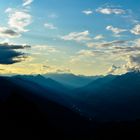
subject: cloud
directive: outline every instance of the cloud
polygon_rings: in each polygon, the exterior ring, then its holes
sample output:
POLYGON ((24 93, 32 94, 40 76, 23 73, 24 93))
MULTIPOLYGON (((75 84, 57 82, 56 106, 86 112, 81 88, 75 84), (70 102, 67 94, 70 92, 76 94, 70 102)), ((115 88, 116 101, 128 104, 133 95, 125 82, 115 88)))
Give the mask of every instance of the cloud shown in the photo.
POLYGON ((112 51, 113 54, 122 54, 123 55, 132 54, 140 51, 140 47, 134 46, 128 46, 126 47, 114 47, 115 50, 112 51))
POLYGON ((23 49, 27 47, 28 47, 30 46, 16 45, 10 45, 6 43, 2 44, 0 44, 0 64, 5 64, 9 65, 7 64, 12 64, 23 61, 27 56, 23 53, 15 50, 23 49))
POLYGON ((86 44, 89 48, 98 47, 96 48, 107 47, 114 46, 127 43, 129 41, 125 40, 113 40, 115 41, 105 42, 89 42, 86 44))
POLYGON ((102 43, 98 46, 102 47, 106 47, 110 46, 123 44, 127 42, 126 40, 116 40, 114 41, 102 43))
POLYGON ((34 1, 32 0, 23 0, 23 7, 19 8, 14 8, 8 7, 5 11, 6 14, 7 12, 8 16, 8 27, 4 29, 5 31, 4 33, 8 35, 10 37, 15 36, 20 36, 22 32, 26 32, 29 30, 25 28, 30 25, 32 22, 32 17, 30 13, 28 12, 30 12, 30 8, 29 5, 34 1), (10 33, 10 36, 9 35, 10 33))
POLYGON ((55 73, 65 74, 66 73, 71 73, 71 70, 67 68, 65 69, 56 69, 55 73))
POLYGON ((23 0, 23 6, 27 6, 31 4, 34 0, 23 0))
POLYGON ((108 15, 113 14, 119 15, 120 14, 125 14, 126 13, 125 10, 121 9, 111 8, 100 8, 96 9, 96 12, 100 12, 99 13, 108 15))
POLYGON ((90 35, 89 31, 85 30, 87 31, 79 32, 74 32, 70 33, 67 35, 61 37, 61 39, 68 41, 75 41, 79 42, 84 41, 88 41, 92 39, 88 36, 90 35))
POLYGON ((102 35, 97 35, 97 36, 93 38, 96 40, 104 39, 104 36, 102 35))
POLYGON ((59 68, 55 66, 50 65, 52 66, 45 64, 43 64, 41 70, 42 68, 42 73, 46 73, 44 74, 49 73, 71 73, 71 70, 68 68, 60 68, 59 66, 59 68))
POLYGON ((120 66, 117 66, 113 64, 110 68, 109 68, 107 73, 110 74, 114 74, 119 68, 120 70, 120 66))
POLYGON ((13 10, 13 11, 9 13, 9 19, 8 23, 10 27, 17 30, 21 32, 26 32, 29 30, 25 29, 28 25, 30 25, 32 20, 32 16, 27 12, 18 10, 13 10))
POLYGON ((123 29, 115 27, 114 28, 111 24, 110 26, 108 26, 107 25, 106 30, 111 31, 116 35, 118 35, 123 32, 125 32, 128 30, 124 29, 123 29))
POLYGON ((44 24, 45 28, 53 30, 57 29, 58 28, 51 23, 46 23, 44 24))
POLYGON ((125 71, 139 71, 140 69, 140 53, 138 54, 128 56, 127 64, 126 64, 122 67, 127 70, 125 71))
POLYGON ((33 47, 32 50, 34 50, 35 54, 36 52, 40 54, 41 52, 41 54, 46 53, 44 54, 49 53, 57 53, 60 51, 58 50, 52 46, 46 45, 37 45, 33 47))
POLYGON ((131 31, 131 33, 136 35, 140 35, 140 24, 139 24, 135 25, 135 26, 131 31))
POLYGON ((90 50, 80 50, 77 54, 80 56, 95 56, 96 54, 94 51, 90 50))
POLYGON ((9 7, 9 9, 8 7, 5 11, 5 13, 9 13, 12 12, 13 9, 9 7))
POLYGON ((91 10, 85 10, 81 12, 85 14, 85 15, 89 15, 93 14, 93 11, 91 10))
POLYGON ((84 49, 81 50, 75 53, 75 55, 71 56, 70 60, 69 61, 70 63, 75 65, 76 63, 76 65, 81 64, 83 64, 83 66, 91 66, 94 62, 95 64, 95 59, 99 56, 103 55, 104 53, 102 51, 98 50, 84 49))
POLYGON ((124 42, 124 45, 123 43, 117 46, 114 46, 112 49, 112 53, 118 55, 116 54, 123 55, 132 55, 136 54, 140 52, 140 39, 136 39, 132 41, 128 41, 124 42))
POLYGON ((140 38, 136 39, 132 42, 136 45, 134 46, 139 46, 140 48, 140 38))
POLYGON ((139 45, 140 39, 134 39, 136 40, 131 40, 127 41, 123 44, 117 45, 119 46, 114 46, 108 49, 109 51, 110 58, 112 58, 112 62, 113 60, 115 64, 117 61, 117 65, 119 62, 120 66, 116 68, 114 64, 110 69, 109 67, 108 73, 114 73, 116 74, 121 73, 119 74, 124 73, 132 71, 140 71, 140 43, 139 45))
POLYGON ((29 12, 29 10, 28 12, 25 8, 19 9, 8 8, 4 11, 8 14, 8 19, 9 17, 8 22, 9 28, 13 29, 19 32, 26 32, 29 31, 25 28, 28 26, 32 23, 32 17, 29 12))
POLYGON ((54 19, 58 18, 58 15, 54 13, 52 13, 48 15, 48 17, 54 19))
POLYGON ((20 37, 20 33, 19 33, 16 31, 12 29, 5 27, 0 27, 0 37, 3 38, 15 38, 20 37))
POLYGON ((100 55, 104 53, 98 50, 90 50, 84 49, 79 51, 78 51, 75 56, 72 56, 70 62, 70 63, 74 63, 72 64, 76 63, 74 64, 81 62, 86 62, 87 63, 88 62, 89 64, 89 59, 94 59, 92 58, 100 55))

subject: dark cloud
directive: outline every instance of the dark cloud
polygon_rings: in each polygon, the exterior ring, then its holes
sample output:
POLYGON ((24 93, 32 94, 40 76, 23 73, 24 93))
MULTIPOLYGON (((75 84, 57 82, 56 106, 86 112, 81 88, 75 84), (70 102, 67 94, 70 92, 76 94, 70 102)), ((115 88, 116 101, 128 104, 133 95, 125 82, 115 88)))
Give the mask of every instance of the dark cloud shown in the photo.
POLYGON ((57 68, 56 73, 70 73, 72 71, 69 69, 58 69, 57 68))
POLYGON ((136 52, 140 51, 140 47, 134 46, 130 47, 114 47, 115 50, 112 51, 113 54, 122 54, 123 53, 124 54, 136 52))
POLYGON ((48 68, 48 70, 51 69, 52 69, 52 67, 48 65, 43 65, 42 68, 47 70, 48 68))
POLYGON ((124 44, 129 41, 123 40, 117 40, 115 41, 109 42, 100 44, 101 47, 106 47, 116 45, 124 44))
POLYGON ((27 47, 31 47, 30 46, 16 45, 10 45, 6 43, 4 44, 0 44, 0 64, 12 64, 23 61, 27 56, 25 56, 27 55, 21 52, 15 50, 22 49, 23 49, 27 47))
POLYGON ((0 27, 0 37, 4 37, 2 38, 6 37, 11 38, 15 38, 20 36, 20 33, 12 29, 5 27, 0 27))
POLYGON ((18 36, 19 34, 13 30, 9 29, 8 29, 4 31, 3 30, 3 34, 7 34, 11 36, 18 36))
POLYGON ((4 71, 6 69, 0 69, 0 71, 4 71))

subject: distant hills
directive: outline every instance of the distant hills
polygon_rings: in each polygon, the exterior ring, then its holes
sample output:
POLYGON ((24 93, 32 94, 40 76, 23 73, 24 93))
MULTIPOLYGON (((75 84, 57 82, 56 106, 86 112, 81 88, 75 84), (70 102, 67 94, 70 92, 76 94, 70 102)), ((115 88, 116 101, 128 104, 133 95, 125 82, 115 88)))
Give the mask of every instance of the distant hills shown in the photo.
POLYGON ((0 111, 1 115, 0 118, 1 128, 6 132, 11 132, 11 130, 15 131, 23 135, 22 133, 25 129, 30 132, 32 131, 40 136, 46 136, 46 132, 48 132, 47 134, 53 133, 58 135, 65 136, 65 140, 69 134, 73 139, 76 135, 80 138, 87 138, 96 139, 97 133, 106 135, 111 136, 109 132, 112 134, 116 134, 123 132, 123 130, 129 130, 132 132, 133 129, 139 127, 140 129, 140 111, 140 72, 130 72, 122 75, 113 75, 89 77, 83 76, 78 76, 66 74, 57 75, 52 74, 48 76, 36 75, 18 75, 9 77, 3 76, 0 77, 0 111), (14 126, 18 127, 15 130, 14 126), (54 79, 57 77, 59 80, 54 79), (73 80, 74 83, 70 84, 73 80), (18 129, 21 128, 22 132, 18 129), (81 84, 79 83, 81 78, 81 84), (77 79, 77 85, 75 84, 77 79), (6 129, 3 129, 5 125, 6 129), (46 129, 43 128, 46 126, 46 129))
POLYGON ((64 85, 65 85, 70 88, 76 88, 84 86, 97 79, 103 76, 90 76, 76 75, 69 73, 62 73, 64 74, 58 73, 51 73, 43 75, 44 77, 53 79, 54 80, 63 84, 64 85))

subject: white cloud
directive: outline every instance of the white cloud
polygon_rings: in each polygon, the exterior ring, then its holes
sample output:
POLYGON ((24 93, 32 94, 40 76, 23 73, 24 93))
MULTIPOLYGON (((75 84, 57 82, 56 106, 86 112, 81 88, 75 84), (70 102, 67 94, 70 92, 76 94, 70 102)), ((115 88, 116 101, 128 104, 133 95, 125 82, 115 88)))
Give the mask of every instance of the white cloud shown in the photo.
POLYGON ((83 63, 85 65, 89 65, 87 66, 94 64, 92 63, 96 63, 95 62, 93 58, 96 58, 94 57, 104 54, 102 52, 98 50, 84 49, 79 51, 75 54, 75 55, 71 57, 70 62, 70 63, 74 64, 83 63))
POLYGON ((126 29, 122 29, 120 28, 114 27, 111 25, 109 26, 108 27, 107 25, 106 30, 112 31, 115 35, 121 34, 120 33, 128 31, 126 29))
POLYGON ((12 12, 13 9, 9 7, 9 8, 6 9, 5 12, 6 13, 12 12))
POLYGON ((126 58, 127 63, 124 65, 123 64, 122 70, 123 68, 126 72, 131 71, 139 71, 140 69, 140 54, 134 54, 136 55, 131 55, 127 56, 127 60, 126 58))
POLYGON ((125 10, 121 9, 109 8, 99 8, 95 11, 98 12, 99 12, 99 13, 108 15, 113 14, 119 15, 120 14, 125 14, 125 10))
POLYGON ((85 10, 81 12, 85 14, 87 15, 89 15, 93 14, 93 11, 91 10, 85 10))
POLYGON ((9 28, 10 28, 18 32, 26 32, 29 30, 25 28, 30 25, 32 21, 32 17, 30 13, 30 7, 29 5, 34 1, 32 0, 23 0, 23 7, 20 8, 22 9, 16 8, 12 8, 10 7, 5 10, 5 13, 9 14, 8 15, 8 19, 9 17, 8 22, 9 28))
POLYGON ((23 6, 28 6, 35 0, 23 0, 23 6))
POLYGON ((9 17, 9 22, 8 20, 9 27, 10 27, 20 32, 25 32, 29 30, 25 29, 27 26, 31 24, 32 18, 32 17, 29 13, 24 11, 25 10, 10 10, 10 13, 9 10, 5 10, 8 11, 9 17))
POLYGON ((123 72, 124 73, 134 71, 140 71, 140 54, 139 53, 137 54, 131 54, 127 55, 124 59, 125 59, 125 63, 119 68, 116 70, 119 71, 122 73, 123 72))
POLYGON ((44 53, 58 53, 60 51, 58 50, 52 46, 46 45, 37 45, 33 47, 33 49, 35 53, 38 52, 38 53, 41 52, 41 54, 44 53))
POLYGON ((79 42, 84 41, 88 41, 92 39, 88 36, 90 35, 89 31, 85 30, 87 31, 79 32, 74 32, 70 33, 67 35, 61 37, 61 39, 71 41, 75 41, 79 42))
POLYGON ((136 46, 140 47, 140 38, 137 39, 133 41, 136 46))
POLYGON ((51 23, 45 23, 44 26, 48 29, 54 30, 58 28, 51 23))
POLYGON ((98 35, 94 37, 95 40, 99 40, 104 38, 104 36, 102 35, 98 35))
POLYGON ((95 52, 91 50, 80 50, 77 54, 80 56, 88 56, 86 57, 91 56, 95 56, 95 52))
POLYGON ((97 46, 96 41, 95 43, 93 42, 89 42, 85 45, 87 45, 87 47, 92 48, 97 46))
POLYGON ((48 15, 48 17, 53 19, 58 18, 58 15, 54 13, 52 13, 48 15))
POLYGON ((131 33, 136 35, 140 35, 140 24, 137 24, 131 31, 131 33))

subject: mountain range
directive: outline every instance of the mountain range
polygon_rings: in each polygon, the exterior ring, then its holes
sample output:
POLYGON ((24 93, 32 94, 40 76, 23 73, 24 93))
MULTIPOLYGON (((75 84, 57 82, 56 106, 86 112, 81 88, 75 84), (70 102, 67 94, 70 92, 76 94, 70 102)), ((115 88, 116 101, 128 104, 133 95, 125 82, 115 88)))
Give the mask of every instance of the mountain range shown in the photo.
MULTIPOLYGON (((84 138, 93 139, 99 138, 98 134, 105 134, 100 137, 105 138, 102 136, 109 136, 109 130, 113 134, 108 138, 113 139, 115 134, 122 133, 124 129, 131 132, 136 129, 140 128, 139 122, 140 116, 140 72, 131 72, 121 75, 113 75, 89 77, 85 76, 75 76, 73 75, 75 83, 67 84, 72 82, 72 78, 68 79, 70 75, 64 74, 63 82, 60 80, 55 80, 54 74, 49 76, 39 75, 20 75, 7 77, 2 75, 0 78, 0 107, 1 117, 0 115, 1 128, 3 129, 3 133, 12 131, 12 134, 17 131, 21 135, 23 135, 22 131, 26 129, 26 134, 36 133, 35 137, 41 137, 45 136, 47 131, 48 136, 52 136, 51 133, 57 134, 65 139, 69 136, 69 138, 84 138), (79 82, 81 78, 84 80, 75 85, 77 78, 79 82)), ((61 77, 59 74, 58 77, 61 77)), ((55 77, 57 77, 56 73, 55 77)))

